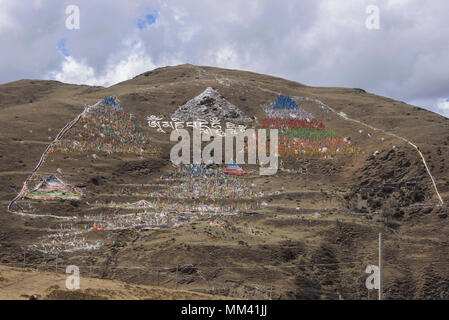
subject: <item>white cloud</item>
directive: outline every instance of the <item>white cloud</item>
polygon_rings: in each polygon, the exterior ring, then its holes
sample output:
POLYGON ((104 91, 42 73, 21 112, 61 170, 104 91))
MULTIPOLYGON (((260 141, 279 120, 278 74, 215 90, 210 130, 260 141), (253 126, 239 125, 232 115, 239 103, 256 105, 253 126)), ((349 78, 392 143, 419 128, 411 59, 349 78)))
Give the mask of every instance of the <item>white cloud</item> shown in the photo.
POLYGON ((86 64, 85 62, 76 60, 73 56, 67 56, 63 62, 62 61, 61 70, 57 71, 53 71, 49 73, 49 78, 66 83, 79 84, 97 85, 95 77, 95 73, 94 69, 86 64))
POLYGON ((126 57, 116 62, 112 62, 113 55, 104 72, 95 72, 94 68, 90 66, 84 61, 78 60, 72 56, 66 56, 59 70, 50 72, 47 77, 53 79, 66 83, 81 84, 104 86, 109 86, 129 79, 139 74, 156 67, 152 62, 150 57, 146 56, 141 44, 142 43, 135 43, 129 52, 120 54, 126 57))
POLYGON ((156 67, 184 63, 242 69, 279 76, 311 85, 326 86, 359 87, 371 92, 407 102, 421 102, 423 106, 437 112, 442 110, 437 104, 438 99, 449 95, 449 75, 446 71, 449 60, 449 46, 446 17, 449 7, 448 0, 434 0, 425 4, 418 0, 312 0, 308 1, 286 0, 235 0, 221 1, 199 0, 168 1, 160 0, 135 0, 131 4, 116 0, 76 0, 81 12, 81 29, 72 32, 65 28, 64 8, 69 2, 36 0, 30 4, 13 0, 0 0, 0 42, 5 50, 0 50, 0 83, 25 78, 51 78, 66 82, 92 84, 109 86, 156 67), (369 3, 380 7, 380 30, 366 30, 366 7, 369 3), (157 21, 138 30, 138 22, 144 17, 157 11, 157 21), (63 38, 71 57, 64 57, 55 47, 63 38))
POLYGON ((15 23, 14 19, 9 16, 8 13, 12 6, 11 4, 12 3, 5 0, 0 0, 0 32, 5 32, 9 29, 10 30, 18 27, 18 24, 15 23))
POLYGON ((449 117, 449 98, 445 98, 447 99, 439 99, 438 104, 437 102, 437 107, 439 108, 441 113, 447 117, 449 117))
POLYGON ((37 9, 41 9, 43 5, 43 0, 34 0, 33 3, 34 8, 37 9))
POLYGON ((215 61, 215 64, 220 66, 222 67, 226 67, 230 68, 234 66, 239 63, 239 57, 235 50, 229 45, 224 45, 223 47, 217 50, 210 50, 209 52, 209 56, 211 60, 215 61))

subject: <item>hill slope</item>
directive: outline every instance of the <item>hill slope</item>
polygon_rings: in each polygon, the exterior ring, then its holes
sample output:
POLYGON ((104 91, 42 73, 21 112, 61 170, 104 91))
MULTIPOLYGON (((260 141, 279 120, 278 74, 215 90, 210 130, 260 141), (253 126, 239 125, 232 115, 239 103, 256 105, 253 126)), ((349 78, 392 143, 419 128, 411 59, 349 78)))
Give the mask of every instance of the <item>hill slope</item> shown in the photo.
MULTIPOLYGON (((43 265, 58 252, 60 261, 95 266, 93 276, 150 285, 165 281, 170 286, 173 268, 183 268, 181 288, 248 298, 265 298, 269 288, 273 298, 367 298, 364 283, 366 265, 375 263, 377 232, 383 232, 386 246, 385 282, 386 298, 438 298, 445 289, 444 284, 448 277, 446 256, 448 223, 446 203, 449 199, 449 175, 446 167, 449 154, 449 119, 413 106, 355 89, 310 87, 287 80, 249 72, 186 65, 153 70, 108 88, 70 85, 53 81, 23 80, 0 86, 0 164, 1 172, 0 197, 3 212, 0 216, 0 262, 18 264, 23 260, 22 247, 26 247, 27 262, 33 265, 43 265), (166 121, 182 106, 209 89, 255 120, 244 124, 249 127, 279 127, 281 134, 280 170, 275 176, 260 177, 253 166, 242 165, 249 177, 227 179, 225 184, 211 176, 192 177, 186 182, 182 172, 175 172, 169 160, 169 134, 148 127, 147 117, 154 115, 166 121), (120 117, 114 122, 85 121, 78 127, 68 132, 63 143, 48 155, 33 181, 35 185, 55 173, 83 194, 82 199, 22 199, 15 214, 5 209, 22 187, 23 183, 59 131, 82 112, 85 105, 92 105, 111 95, 117 98, 126 115, 132 114, 133 118, 120 117), (144 140, 161 153, 142 153, 137 148, 144 140), (278 111, 277 103, 287 103, 292 110, 278 111), (160 223, 164 212, 171 212, 169 223, 160 223), (134 216, 146 230, 137 229, 134 216), (180 214, 186 210, 194 214, 180 214)), ((214 103, 203 103, 213 109, 214 103)))

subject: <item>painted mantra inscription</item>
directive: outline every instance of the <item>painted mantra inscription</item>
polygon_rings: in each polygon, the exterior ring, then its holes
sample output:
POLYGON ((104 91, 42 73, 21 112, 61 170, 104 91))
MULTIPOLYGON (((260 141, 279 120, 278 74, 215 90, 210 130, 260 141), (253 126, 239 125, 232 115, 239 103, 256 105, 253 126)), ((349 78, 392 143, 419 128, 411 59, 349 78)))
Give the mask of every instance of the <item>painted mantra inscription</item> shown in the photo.
POLYGON ((172 148, 170 152, 170 159, 174 165, 185 164, 219 164, 223 164, 223 139, 225 140, 225 154, 226 164, 233 162, 234 156, 234 139, 236 152, 235 159, 236 164, 245 164, 245 154, 247 154, 248 161, 247 164, 259 164, 259 175, 272 175, 276 174, 278 167, 278 129, 269 129, 269 138, 267 139, 267 134, 268 129, 257 129, 257 136, 256 129, 246 129, 245 131, 236 133, 228 129, 226 131, 224 137, 221 134, 213 132, 203 134, 199 128, 193 128, 192 144, 189 131, 185 129, 179 129, 171 131, 170 142, 177 142, 172 148), (201 150, 202 142, 210 142, 201 150), (245 137, 248 143, 245 146, 245 137), (270 154, 267 157, 267 148, 270 154), (191 144, 193 150, 191 155, 191 144))

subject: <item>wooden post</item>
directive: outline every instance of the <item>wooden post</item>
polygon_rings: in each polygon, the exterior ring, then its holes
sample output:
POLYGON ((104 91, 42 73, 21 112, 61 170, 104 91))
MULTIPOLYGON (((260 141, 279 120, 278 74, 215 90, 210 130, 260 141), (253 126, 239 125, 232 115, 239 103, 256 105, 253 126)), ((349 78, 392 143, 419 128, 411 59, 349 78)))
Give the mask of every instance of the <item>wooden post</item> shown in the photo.
POLYGON ((383 291, 382 284, 382 233, 379 233, 379 288, 378 292, 379 294, 378 299, 381 300, 382 300, 383 296, 382 289, 383 291))
POLYGON ((178 286, 178 266, 180 265, 176 265, 176 271, 175 286, 176 290, 178 286))
POLYGON ((27 248, 23 247, 23 252, 24 256, 23 263, 23 268, 27 267, 26 266, 26 249, 27 248))

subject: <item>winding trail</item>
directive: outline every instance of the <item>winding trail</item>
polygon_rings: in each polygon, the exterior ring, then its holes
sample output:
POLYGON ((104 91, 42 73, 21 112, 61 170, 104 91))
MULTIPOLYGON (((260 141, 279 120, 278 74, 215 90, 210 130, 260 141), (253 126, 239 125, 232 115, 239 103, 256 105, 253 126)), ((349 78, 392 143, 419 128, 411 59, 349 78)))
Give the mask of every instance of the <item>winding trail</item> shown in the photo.
MULTIPOLYGON (((317 99, 313 99, 306 97, 293 96, 293 99, 311 101, 323 106, 345 120, 350 121, 369 128, 374 131, 378 131, 403 141, 410 145, 416 150, 420 157, 432 182, 436 196, 438 197, 439 202, 439 206, 443 206, 444 202, 439 192, 434 178, 423 155, 418 146, 411 141, 398 135, 387 131, 383 129, 376 128, 370 125, 358 120, 350 118, 342 112, 338 112, 321 101, 317 99)), ((53 141, 53 142, 48 145, 41 157, 40 160, 34 169, 26 179, 21 190, 13 200, 8 204, 8 211, 13 212, 11 209, 15 202, 23 198, 27 189, 28 183, 43 164, 47 155, 53 146, 58 143, 71 128, 76 125, 81 118, 85 115, 88 110, 89 105, 86 105, 85 109, 74 119, 63 128, 61 130, 53 141)), ((279 92, 253 85, 246 82, 225 78, 218 78, 217 74, 214 75, 214 79, 204 79, 201 72, 206 73, 205 69, 197 69, 198 73, 198 82, 214 80, 222 84, 227 85, 230 83, 234 83, 256 89, 273 94, 279 94, 279 92)), ((188 81, 179 81, 183 83, 188 81)))
MULTIPOLYGON (((403 141, 408 144, 416 150, 420 157, 434 188, 434 191, 439 201, 439 206, 443 206, 444 202, 439 192, 434 178, 423 155, 418 146, 411 141, 398 135, 387 131, 383 129, 376 128, 370 125, 358 120, 350 118, 345 113, 338 112, 321 101, 317 99, 313 99, 306 97, 293 96, 294 99, 310 101, 314 102, 325 107, 340 117, 347 121, 354 122, 371 129, 374 131, 378 131, 403 141)), ((233 83, 239 85, 248 87, 269 93, 278 95, 279 92, 258 86, 250 84, 244 81, 231 79, 215 74, 211 74, 201 67, 196 67, 196 71, 198 74, 198 79, 192 80, 195 82, 206 82, 215 81, 220 84, 229 87, 233 83), (211 78, 205 78, 206 74, 213 77, 211 78)), ((179 81, 176 83, 191 83, 192 81, 179 81)))
MULTIPOLYGON (((302 100, 311 101, 325 107, 337 115, 345 120, 354 122, 371 129, 374 131, 379 131, 385 134, 396 138, 401 140, 405 142, 411 146, 416 150, 420 157, 424 165, 433 185, 435 193, 438 198, 439 202, 439 206, 443 206, 444 202, 439 192, 434 178, 423 155, 418 146, 411 141, 405 138, 393 133, 377 128, 358 120, 350 118, 345 114, 341 112, 338 112, 321 101, 317 99, 312 99, 307 97, 303 97, 293 96, 293 98, 297 100, 302 100)), ((221 84, 223 84, 223 81, 237 83, 237 84, 257 89, 269 93, 278 95, 279 92, 253 85, 247 83, 242 81, 237 81, 232 79, 224 78, 218 78, 218 74, 214 74, 215 80, 221 84)))
MULTIPOLYGON (((310 99, 306 98, 306 100, 313 101, 320 104, 324 106, 345 120, 354 122, 369 128, 375 131, 379 131, 385 134, 396 138, 401 140, 405 142, 414 148, 418 153, 423 163, 432 182, 434 189, 435 193, 437 196, 441 207, 444 203, 444 202, 438 190, 435 180, 433 176, 423 155, 418 146, 409 140, 396 134, 386 131, 383 129, 376 128, 368 124, 362 122, 358 120, 349 118, 345 113, 339 112, 328 106, 319 100, 315 99, 310 99)), ((293 98, 298 98, 297 96, 293 98)))
POLYGON ((21 190, 13 200, 9 203, 8 208, 8 212, 15 212, 11 209, 15 202, 21 200, 24 196, 28 188, 28 182, 32 179, 35 174, 40 168, 45 161, 47 155, 55 144, 57 144, 72 127, 76 125, 79 121, 86 113, 88 109, 87 105, 82 112, 76 118, 66 124, 60 131, 57 135, 55 139, 49 144, 43 153, 37 165, 32 171, 24 182, 21 190))

